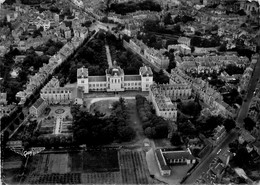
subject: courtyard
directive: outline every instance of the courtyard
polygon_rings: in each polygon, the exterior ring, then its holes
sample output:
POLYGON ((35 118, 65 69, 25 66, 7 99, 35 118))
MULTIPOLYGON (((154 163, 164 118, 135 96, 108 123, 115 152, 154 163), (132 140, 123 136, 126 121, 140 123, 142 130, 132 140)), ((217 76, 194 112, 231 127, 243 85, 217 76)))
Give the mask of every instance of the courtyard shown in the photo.
POLYGON ((45 115, 43 115, 37 119, 38 123, 40 124, 39 129, 42 134, 65 134, 69 133, 68 126, 70 126, 72 123, 72 117, 69 106, 50 106, 50 110, 49 114, 45 115))

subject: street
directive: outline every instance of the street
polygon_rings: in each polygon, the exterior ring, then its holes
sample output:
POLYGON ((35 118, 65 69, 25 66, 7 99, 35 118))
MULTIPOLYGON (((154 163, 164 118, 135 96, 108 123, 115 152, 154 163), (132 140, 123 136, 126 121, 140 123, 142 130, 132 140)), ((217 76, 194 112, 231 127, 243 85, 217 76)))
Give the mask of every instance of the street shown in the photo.
MULTIPOLYGON (((218 146, 207 156, 203 159, 196 169, 184 182, 184 184, 189 184, 193 183, 199 178, 202 173, 207 171, 209 167, 209 165, 212 161, 217 155, 218 150, 221 149, 224 151, 228 148, 228 144, 238 137, 238 132, 237 130, 233 130, 233 132, 230 132, 218 146)), ((239 113, 237 117, 237 123, 239 127, 243 127, 243 120, 247 115, 248 110, 252 99, 255 88, 256 88, 257 80, 260 76, 260 58, 259 58, 254 71, 248 88, 248 92, 247 97, 246 96, 247 101, 243 103, 240 109, 239 113)))
POLYGON ((257 63, 255 67, 254 73, 253 74, 248 88, 248 92, 246 96, 246 102, 244 101, 239 113, 239 114, 236 121, 239 125, 237 126, 243 126, 243 120, 247 115, 250 104, 253 97, 254 92, 257 84, 258 78, 260 78, 260 58, 259 58, 257 63))

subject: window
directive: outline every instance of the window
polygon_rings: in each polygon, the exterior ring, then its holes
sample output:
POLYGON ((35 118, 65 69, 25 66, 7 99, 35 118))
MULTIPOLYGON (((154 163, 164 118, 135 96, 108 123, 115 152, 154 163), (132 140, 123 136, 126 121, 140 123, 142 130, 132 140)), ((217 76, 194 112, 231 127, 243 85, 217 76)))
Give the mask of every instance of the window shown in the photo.
POLYGON ((93 87, 95 87, 95 84, 93 84, 93 87))
POLYGON ((135 83, 135 87, 137 84, 138 83, 135 83))
POLYGON ((130 86, 130 83, 128 83, 128 86, 130 86))
POLYGON ((81 80, 81 83, 84 83, 84 80, 81 80))
POLYGON ((146 81, 149 81, 149 78, 147 78, 146 81))
POLYGON ((133 84, 135 83, 131 83, 131 86, 135 85, 133 84))
POLYGON ((146 84, 146 87, 149 87, 149 84, 146 84))
POLYGON ((91 87, 91 84, 89 84, 89 87, 91 87))
POLYGON ((95 85, 98 87, 99 87, 99 84, 95 85))
POLYGON ((141 82, 139 82, 139 85, 141 85, 141 82))

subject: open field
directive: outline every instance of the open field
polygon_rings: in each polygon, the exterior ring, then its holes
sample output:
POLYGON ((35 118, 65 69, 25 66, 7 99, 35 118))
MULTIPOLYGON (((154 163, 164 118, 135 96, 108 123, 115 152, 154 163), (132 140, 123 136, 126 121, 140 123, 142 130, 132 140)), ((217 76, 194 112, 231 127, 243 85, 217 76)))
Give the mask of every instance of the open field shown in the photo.
POLYGON ((24 183, 35 184, 53 183, 84 184, 91 184, 95 183, 102 184, 152 184, 156 182, 150 177, 145 158, 145 152, 139 149, 135 150, 121 149, 123 150, 102 150, 95 150, 74 152, 70 153, 52 154, 39 154, 31 158, 28 165, 29 169, 29 173, 26 178, 24 183))

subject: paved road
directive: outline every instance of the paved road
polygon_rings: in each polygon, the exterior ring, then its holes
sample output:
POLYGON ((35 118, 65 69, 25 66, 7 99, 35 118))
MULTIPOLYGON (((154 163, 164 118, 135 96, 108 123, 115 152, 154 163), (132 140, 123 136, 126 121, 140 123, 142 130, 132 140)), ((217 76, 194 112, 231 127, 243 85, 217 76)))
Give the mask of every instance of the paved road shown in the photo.
MULTIPOLYGON (((207 171, 210 163, 217 155, 218 150, 221 149, 224 151, 228 148, 228 144, 238 137, 238 131, 234 130, 234 131, 227 135, 224 139, 211 153, 211 154, 204 158, 201 163, 195 171, 186 179, 184 183, 187 184, 194 183, 199 177, 202 173, 207 171)), ((243 122, 243 120, 247 115, 248 109, 253 96, 253 93, 256 87, 258 77, 259 79, 260 77, 260 58, 257 63, 251 80, 248 88, 247 101, 243 103, 240 110, 237 118, 237 122, 238 126, 242 126, 243 122)))
POLYGON ((260 80, 260 58, 259 58, 254 70, 253 75, 250 82, 248 89, 248 91, 246 97, 247 102, 243 102, 243 104, 241 108, 238 116, 236 121, 240 125, 238 126, 243 126, 243 120, 247 115, 250 104, 253 97, 254 92, 257 84, 257 79, 259 78, 260 80))
POLYGON ((225 137, 223 141, 211 152, 211 154, 204 159, 202 161, 199 165, 197 169, 185 180, 184 184, 189 184, 193 183, 199 178, 202 173, 207 171, 209 169, 209 165, 212 161, 214 158, 218 156, 217 153, 221 148, 223 152, 224 151, 227 150, 228 146, 229 143, 235 139, 238 135, 239 134, 234 131, 233 131, 225 137))

